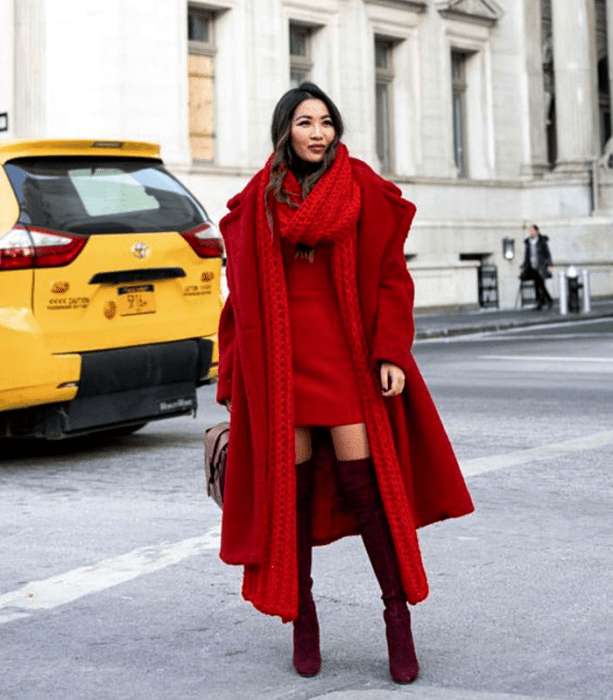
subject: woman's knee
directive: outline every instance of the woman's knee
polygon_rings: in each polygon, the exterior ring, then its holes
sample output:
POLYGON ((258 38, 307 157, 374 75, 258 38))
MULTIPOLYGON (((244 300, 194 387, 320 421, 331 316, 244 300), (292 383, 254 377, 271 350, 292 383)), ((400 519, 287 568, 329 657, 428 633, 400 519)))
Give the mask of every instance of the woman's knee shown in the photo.
POLYGON ((295 427, 295 445, 296 463, 300 464, 309 460, 312 455, 312 444, 311 429, 304 427, 295 427))
POLYGON ((370 452, 366 426, 363 422, 358 424, 344 425, 331 428, 331 435, 337 460, 342 461, 349 461, 370 458, 370 452))

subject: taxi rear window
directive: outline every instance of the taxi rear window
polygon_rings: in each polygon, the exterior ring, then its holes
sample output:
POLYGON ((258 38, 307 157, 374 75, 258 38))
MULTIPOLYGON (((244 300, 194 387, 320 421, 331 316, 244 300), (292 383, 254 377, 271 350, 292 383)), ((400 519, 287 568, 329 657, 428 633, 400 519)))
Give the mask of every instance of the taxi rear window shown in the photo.
POLYGON ((162 165, 150 160, 89 158, 37 158, 16 159, 7 163, 4 167, 20 205, 20 223, 55 230, 85 234, 136 232, 188 231, 208 221, 206 213, 199 203, 162 165))

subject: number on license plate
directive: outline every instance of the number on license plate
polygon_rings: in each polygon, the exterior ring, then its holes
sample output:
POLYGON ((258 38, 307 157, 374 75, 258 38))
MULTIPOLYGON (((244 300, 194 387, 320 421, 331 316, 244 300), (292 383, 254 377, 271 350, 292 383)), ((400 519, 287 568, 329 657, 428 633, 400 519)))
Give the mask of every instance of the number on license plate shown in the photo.
POLYGON ((145 285, 122 287, 118 288, 118 309, 121 316, 148 314, 155 313, 155 299, 154 286, 150 284, 145 285))

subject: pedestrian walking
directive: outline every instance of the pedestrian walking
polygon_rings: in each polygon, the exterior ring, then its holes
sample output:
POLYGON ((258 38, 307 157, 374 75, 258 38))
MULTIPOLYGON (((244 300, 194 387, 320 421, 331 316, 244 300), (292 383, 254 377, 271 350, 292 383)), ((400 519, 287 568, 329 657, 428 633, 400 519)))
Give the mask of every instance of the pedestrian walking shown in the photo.
POLYGON ((311 568, 312 548, 358 533, 362 538, 382 592, 391 677, 399 683, 411 682, 419 675, 407 603, 416 604, 429 593, 415 530, 427 524, 472 512, 473 506, 446 433, 410 351, 413 335, 413 287, 402 250, 416 209, 393 184, 383 179, 362 161, 350 157, 342 139, 344 123, 336 106, 315 84, 304 83, 284 94, 275 108, 272 121, 273 152, 262 170, 228 204, 230 211, 220 224, 227 250, 229 295, 222 313, 219 330, 220 359, 217 401, 229 407, 231 419, 222 521, 221 558, 229 564, 244 565, 242 595, 260 611, 293 622, 293 665, 303 677, 317 674, 321 665, 319 628, 312 590, 311 568))
POLYGON ((530 229, 529 234, 524 241, 524 257, 520 277, 522 281, 532 280, 534 284, 538 311, 546 306, 550 309, 553 305, 553 301, 545 285, 545 279, 552 277, 552 259, 548 244, 548 237, 540 233, 538 226, 534 224, 530 229))

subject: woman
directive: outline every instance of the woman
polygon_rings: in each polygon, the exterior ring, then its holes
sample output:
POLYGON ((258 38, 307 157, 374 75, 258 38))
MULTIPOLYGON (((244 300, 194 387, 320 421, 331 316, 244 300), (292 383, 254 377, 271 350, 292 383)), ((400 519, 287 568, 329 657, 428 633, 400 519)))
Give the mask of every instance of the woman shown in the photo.
POLYGON ((415 528, 446 518, 464 515, 473 508, 448 439, 411 354, 413 288, 402 250, 416 207, 401 198, 399 188, 381 178, 363 162, 350 158, 342 141, 343 123, 335 104, 316 85, 305 83, 285 94, 275 108, 272 123, 273 154, 244 190, 229 202, 230 213, 220 223, 227 250, 229 294, 219 327, 220 364, 217 401, 231 408, 232 429, 229 443, 222 525, 221 557, 226 563, 244 565, 243 596, 262 612, 293 621, 294 666, 299 675, 314 676, 321 667, 318 620, 311 590, 311 546, 328 543, 348 535, 360 533, 382 591, 391 677, 398 683, 412 682, 419 674, 406 601, 415 604, 426 597, 428 590, 415 528))

